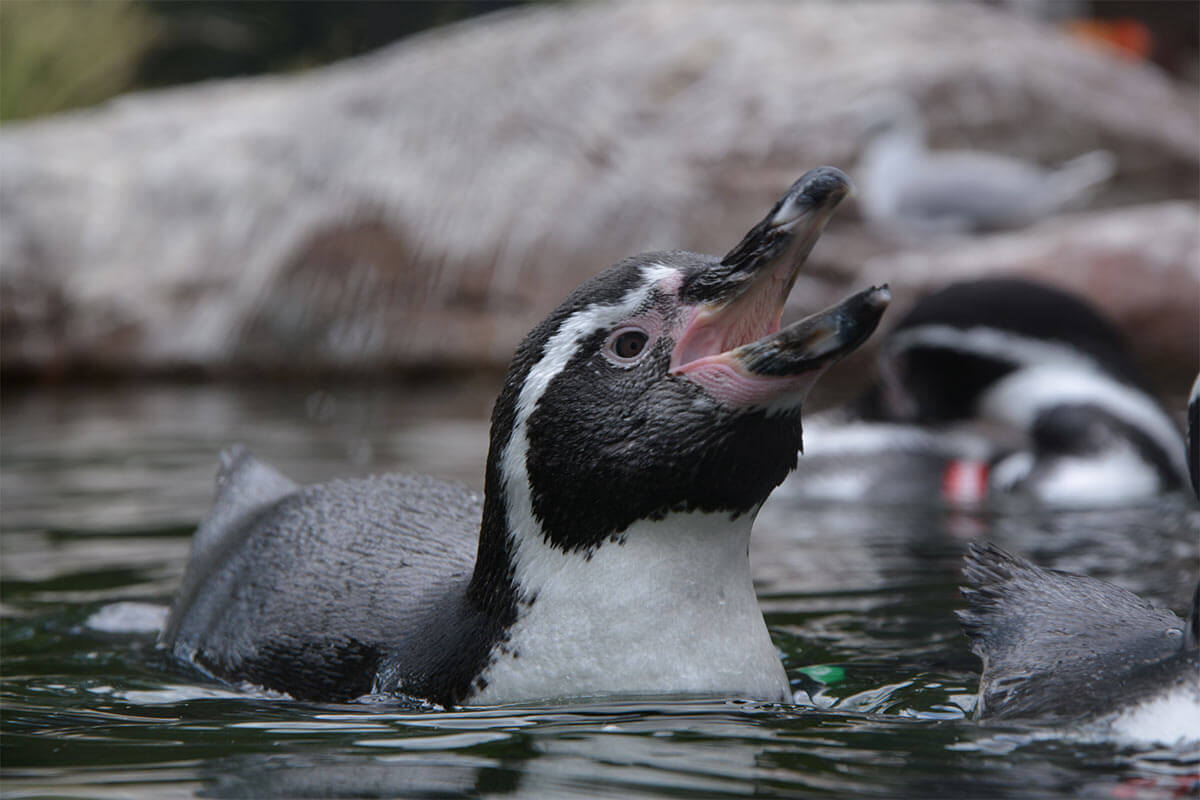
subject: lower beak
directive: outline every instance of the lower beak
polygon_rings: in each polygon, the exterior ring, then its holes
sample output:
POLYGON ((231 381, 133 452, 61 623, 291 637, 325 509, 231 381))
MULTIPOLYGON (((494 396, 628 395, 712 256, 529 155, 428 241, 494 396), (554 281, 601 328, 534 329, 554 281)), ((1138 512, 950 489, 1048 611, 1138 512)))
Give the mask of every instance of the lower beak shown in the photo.
POLYGON ((856 349, 873 333, 892 298, 888 285, 858 292, 837 305, 798 321, 774 334, 730 351, 727 355, 748 374, 766 377, 787 377, 826 368, 856 349))
POLYGON ((725 352, 700 358, 679 368, 678 374, 704 387, 708 393, 727 405, 735 407, 765 406, 780 410, 799 407, 814 383, 827 368, 859 347, 876 328, 892 297, 887 285, 859 292, 835 306, 796 322, 778 332, 725 352))

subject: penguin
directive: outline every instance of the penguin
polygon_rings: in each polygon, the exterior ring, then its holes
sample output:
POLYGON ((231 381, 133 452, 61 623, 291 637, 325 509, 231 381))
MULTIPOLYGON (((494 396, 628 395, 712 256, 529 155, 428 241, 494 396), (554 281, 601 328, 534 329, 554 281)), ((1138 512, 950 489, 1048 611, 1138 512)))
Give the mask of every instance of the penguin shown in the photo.
POLYGON ((1060 723, 1089 724, 1116 738, 1167 743, 1200 741, 1200 583, 1196 588, 1186 622, 1168 610, 1155 607, 1133 593, 1108 581, 1039 567, 992 544, 972 543, 965 559, 964 575, 969 585, 961 590, 968 608, 956 612, 973 651, 983 663, 975 715, 978 720, 1031 718, 1060 723))
MULTIPOLYGON (((1108 581, 1038 567, 992 544, 972 543, 965 558, 964 577, 969 585, 961 589, 968 608, 956 612, 973 651, 984 663, 975 714, 977 719, 1033 718, 1090 725, 1115 738, 1168 744, 1200 741, 1200 582, 1196 584, 1187 621, 1108 581)), ((1200 420, 1200 376, 1192 387, 1188 411, 1187 451, 1193 487, 1200 496, 1200 420)))
POLYGON ((1051 170, 1007 155, 973 150, 931 150, 927 147, 925 127, 916 104, 907 98, 892 96, 875 101, 863 138, 865 142, 857 169, 861 176, 863 189, 860 202, 867 220, 888 234, 913 238, 933 235, 970 234, 1028 226, 1058 212, 1082 205, 1116 172, 1116 160, 1110 152, 1099 150, 1084 153, 1051 170))
POLYGON ((881 342, 872 386, 855 404, 814 420, 808 431, 806 460, 779 494, 796 498, 889 501, 944 501, 950 505, 1017 500, 1050 507, 1084 507, 1135 504, 1187 489, 1188 475, 1176 425, 1159 402, 1113 325, 1085 301, 1069 292, 1024 278, 990 277, 949 284, 921 298, 881 342))
POLYGON ((674 250, 628 257, 582 284, 528 334, 515 352, 492 414, 483 496, 431 477, 390 474, 301 487, 239 447, 224 455, 214 506, 196 531, 181 588, 158 642, 178 659, 224 681, 260 687, 304 700, 343 701, 366 695, 395 696, 452 707, 618 695, 733 696, 762 701, 790 701, 789 683, 758 606, 748 561, 749 534, 758 508, 796 463, 805 395, 824 370, 868 339, 891 298, 886 286, 868 288, 824 311, 781 328, 783 304, 830 214, 853 186, 841 171, 825 166, 804 174, 724 258, 674 250))

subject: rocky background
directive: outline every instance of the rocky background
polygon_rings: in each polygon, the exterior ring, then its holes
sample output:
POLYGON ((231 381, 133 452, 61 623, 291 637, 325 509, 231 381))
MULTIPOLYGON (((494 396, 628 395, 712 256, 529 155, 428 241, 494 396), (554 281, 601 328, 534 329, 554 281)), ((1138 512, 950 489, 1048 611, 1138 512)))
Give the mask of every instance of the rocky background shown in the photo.
POLYGON ((1183 391, 1200 362, 1200 108, 1195 85, 1066 33, 1059 26, 978 4, 680 2, 527 5, 429 31, 357 58, 293 75, 230 80, 123 96, 101 106, 0 127, 0 372, 5 380, 85 375, 448 373, 503 368, 520 337, 580 281, 628 253, 670 247, 724 254, 801 172, 820 163, 840 166, 853 176, 863 129, 880 94, 903 93, 924 108, 933 146, 986 148, 1050 165, 1099 147, 1115 154, 1119 171, 1090 208, 1045 220, 1027 229, 966 238, 896 240, 869 229, 851 203, 838 212, 793 297, 794 314, 814 310, 869 282, 890 281, 898 300, 893 320, 918 293, 952 279, 1004 271, 1035 277, 1082 292, 1118 322, 1162 387, 1183 391))

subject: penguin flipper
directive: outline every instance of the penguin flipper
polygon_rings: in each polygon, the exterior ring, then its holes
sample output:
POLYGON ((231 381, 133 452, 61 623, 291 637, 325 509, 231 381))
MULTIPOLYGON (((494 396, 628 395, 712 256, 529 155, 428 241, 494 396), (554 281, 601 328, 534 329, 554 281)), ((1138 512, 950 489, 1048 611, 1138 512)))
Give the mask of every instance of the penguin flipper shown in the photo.
POLYGON ((1099 706, 1098 697, 1105 695, 1124 677, 1146 663, 1164 659, 1181 650, 1183 622, 1169 610, 1156 608, 1130 591, 1103 580, 1041 568, 992 544, 971 544, 965 560, 964 575, 970 586, 961 589, 969 608, 956 612, 974 651, 984 662, 976 714, 977 718, 1026 716, 1073 717, 1099 706))
POLYGON ((246 521, 283 497, 299 489, 299 485, 269 465, 259 460, 244 445, 236 444, 221 452, 220 464, 216 478, 217 493, 209 513, 194 534, 191 559, 200 559, 220 548, 222 543, 229 535, 245 528, 246 521))
POLYGON ((239 542, 252 531, 254 519, 275 503, 300 489, 299 485, 258 459, 244 445, 236 444, 221 453, 216 480, 216 495, 209 512, 193 534, 190 553, 180 590, 159 638, 160 644, 167 645, 175 639, 181 623, 180 608, 188 605, 212 572, 222 564, 226 553, 236 548, 239 542))

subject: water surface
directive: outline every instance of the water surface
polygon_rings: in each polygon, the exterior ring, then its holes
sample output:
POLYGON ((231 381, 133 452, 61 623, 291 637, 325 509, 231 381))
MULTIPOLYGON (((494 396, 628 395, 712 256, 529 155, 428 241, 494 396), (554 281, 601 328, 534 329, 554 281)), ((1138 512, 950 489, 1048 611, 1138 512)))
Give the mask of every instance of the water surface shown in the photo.
POLYGON ((751 552, 764 610, 793 682, 798 704, 785 706, 732 701, 653 699, 439 711, 382 702, 315 705, 208 682, 173 664, 154 648, 154 633, 106 633, 85 623, 120 600, 150 614, 169 603, 183 571, 192 530, 210 502, 217 453, 238 440, 300 481, 389 470, 417 470, 480 486, 492 386, 481 384, 383 388, 134 386, 7 391, 0 406, 2 681, 1 789, 5 797, 538 796, 678 797, 775 796, 1178 797, 1195 788, 1200 751, 1099 741, 1036 723, 981 725, 970 721, 978 670, 954 619, 961 553, 970 539, 987 538, 1049 566, 1106 577, 1182 613, 1196 578, 1200 510, 1178 498, 1144 508, 1051 514, 949 510, 936 507, 767 506, 759 520, 751 552))

